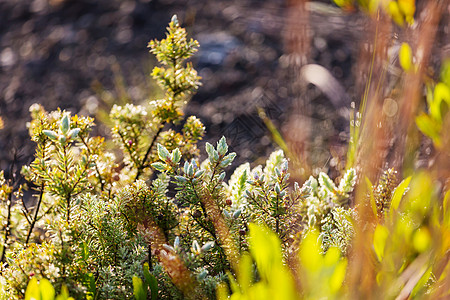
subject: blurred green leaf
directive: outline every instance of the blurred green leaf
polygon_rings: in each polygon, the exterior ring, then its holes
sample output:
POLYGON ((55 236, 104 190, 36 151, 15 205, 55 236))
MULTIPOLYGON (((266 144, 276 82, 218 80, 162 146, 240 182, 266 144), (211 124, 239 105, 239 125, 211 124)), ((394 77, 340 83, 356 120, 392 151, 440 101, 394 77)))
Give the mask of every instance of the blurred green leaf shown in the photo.
POLYGON ((441 124, 444 117, 448 110, 450 106, 450 88, 446 85, 440 81, 435 87, 433 100, 430 107, 430 113, 433 118, 441 124))
POLYGON ((401 66, 405 71, 409 71, 411 69, 412 65, 412 51, 410 47, 407 43, 402 43, 399 53, 399 61, 401 66))
POLYGON ((35 277, 33 277, 29 282, 26 291, 25 296, 25 300, 30 300, 34 299, 37 300, 41 300, 40 291, 37 278, 35 277))
POLYGON ((424 113, 420 114, 422 115, 417 116, 415 120, 418 127, 420 131, 421 131, 427 136, 431 138, 436 146, 440 147, 441 146, 441 142, 440 135, 441 126, 429 116, 424 113))
POLYGON ((410 24, 412 24, 414 19, 413 20, 416 9, 415 4, 415 0, 398 0, 398 5, 400 10, 405 17, 406 21, 410 24))
POLYGON ((252 223, 249 224, 250 236, 249 241, 250 247, 250 251, 255 261, 262 278, 268 280, 264 277, 270 276, 272 271, 276 266, 282 262, 281 244, 276 234, 272 232, 268 229, 257 225, 252 223))
POLYGON ((146 300, 147 298, 147 292, 144 287, 144 285, 142 281, 139 277, 135 276, 134 275, 132 279, 133 283, 133 293, 135 297, 136 300, 146 300))
POLYGON ((440 77, 441 81, 445 84, 450 87, 450 58, 446 58, 442 65, 440 77))
POLYGON ((450 190, 448 190, 445 194, 443 202, 443 216, 444 221, 443 224, 449 226, 450 228, 450 190))
POLYGON ((399 7, 398 3, 394 1, 390 1, 388 5, 388 11, 393 20, 399 25, 402 26, 404 25, 404 19, 399 7))
POLYGON ((55 291, 52 285, 48 280, 44 278, 42 279, 38 282, 37 278, 33 277, 28 284, 27 289, 25 295, 25 300, 54 300, 55 296, 55 291))
POLYGON ((397 210, 402 199, 408 187, 412 177, 410 176, 406 178, 405 178, 395 189, 392 197, 390 209, 390 214, 392 217, 393 213, 393 212, 397 210))
POLYGON ((386 241, 389 235, 389 230, 384 225, 378 224, 374 232, 373 243, 375 252, 379 261, 383 261, 382 260, 384 256, 384 251, 386 243, 386 241))
POLYGON ((422 227, 415 231, 414 235, 413 236, 413 245, 416 250, 421 253, 427 250, 431 244, 431 236, 429 231, 426 227, 422 227))

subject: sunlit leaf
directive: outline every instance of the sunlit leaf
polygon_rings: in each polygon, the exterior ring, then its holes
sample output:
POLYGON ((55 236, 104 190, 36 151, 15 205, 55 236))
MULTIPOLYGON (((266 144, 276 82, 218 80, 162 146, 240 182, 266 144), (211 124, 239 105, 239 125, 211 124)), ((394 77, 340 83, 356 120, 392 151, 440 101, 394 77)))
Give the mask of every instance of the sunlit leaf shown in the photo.
POLYGON ((37 278, 35 277, 33 277, 29 282, 26 291, 25 296, 25 300, 33 300, 33 299, 37 300, 41 300, 39 287, 37 278))
POLYGON ((450 226, 450 190, 448 190, 445 194, 443 202, 443 208, 444 224, 447 224, 445 225, 450 226))
POLYGON ((398 25, 403 26, 404 22, 404 19, 397 2, 393 1, 390 1, 388 5, 388 11, 393 20, 398 24, 398 25))
POLYGON ((405 71, 409 71, 412 67, 412 51, 410 46, 406 43, 402 43, 399 53, 399 61, 401 66, 405 71))
POLYGON ((441 127, 437 122, 432 119, 427 115, 423 113, 415 118, 416 124, 420 131, 432 139, 436 146, 440 147, 441 145, 440 133, 441 127))
POLYGON ((414 299, 417 294, 423 290, 427 290, 429 280, 432 275, 432 267, 429 267, 416 284, 412 291, 411 292, 411 298, 413 298, 414 299))
POLYGON ((331 277, 330 278, 330 283, 329 281, 331 292, 333 293, 337 293, 340 289, 341 288, 344 281, 346 275, 347 261, 348 260, 342 259, 337 265, 331 277))
POLYGON ((276 234, 265 228, 258 226, 254 224, 250 223, 249 225, 250 235, 249 244, 250 242, 250 250, 256 262, 257 267, 261 274, 261 276, 268 276, 273 268, 282 261, 281 244, 276 234))
POLYGON ((252 264, 252 260, 250 256, 248 254, 244 254, 241 258, 239 264, 238 280, 239 282, 240 287, 243 293, 247 292, 251 285, 252 281, 253 268, 252 264))
POLYGON ((316 271, 321 268, 322 257, 320 254, 320 245, 318 239, 318 233, 314 230, 310 230, 306 235, 306 236, 302 242, 299 253, 301 262, 303 267, 310 271, 316 271))
POLYGON ((133 283, 133 293, 135 297, 136 300, 146 300, 147 298, 147 293, 144 287, 144 285, 142 281, 139 277, 135 276, 134 275, 132 279, 133 283))
POLYGON ((430 106, 430 113, 432 117, 440 123, 441 123, 445 115, 448 111, 450 106, 450 88, 446 85, 445 84, 440 82, 436 86, 434 90, 434 95, 433 100, 430 106))
POLYGON ((414 233, 413 238, 413 245, 416 250, 421 253, 427 250, 431 244, 431 236, 429 230, 425 227, 421 228, 420 228, 414 233))
POLYGON ((395 188, 391 201, 390 212, 391 214, 398 209, 400 203, 408 187, 412 177, 410 176, 406 178, 395 188))
POLYGON ((415 0, 398 0, 398 7, 405 17, 406 21, 411 24, 413 23, 414 14, 416 9, 415 4, 415 0))
POLYGON ((374 232, 373 240, 373 244, 376 255, 379 261, 383 261, 382 260, 384 256, 384 251, 386 243, 387 238, 389 235, 389 231, 384 225, 378 224, 374 232))

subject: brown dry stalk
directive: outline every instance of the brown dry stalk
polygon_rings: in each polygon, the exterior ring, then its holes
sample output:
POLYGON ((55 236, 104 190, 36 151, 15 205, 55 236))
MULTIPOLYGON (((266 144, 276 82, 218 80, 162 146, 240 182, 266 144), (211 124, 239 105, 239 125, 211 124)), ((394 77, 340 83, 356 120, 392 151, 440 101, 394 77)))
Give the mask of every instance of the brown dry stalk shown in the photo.
POLYGON ((167 243, 166 239, 162 230, 151 218, 147 218, 142 224, 138 226, 138 230, 142 233, 146 241, 151 248, 151 254, 156 256, 162 265, 174 284, 183 294, 188 299, 206 299, 200 293, 197 288, 198 284, 190 272, 184 264, 182 260, 174 251, 170 251, 162 246, 167 243))
POLYGON ((238 270, 239 254, 228 227, 226 224, 218 207, 213 200, 211 195, 208 192, 201 200, 205 208, 207 215, 210 219, 215 227, 216 233, 223 249, 230 263, 231 267, 235 272, 238 270))
MULTIPOLYGON (((380 36, 376 38, 377 44, 373 46, 373 57, 371 69, 371 81, 366 94, 368 103, 363 117, 365 121, 361 139, 366 142, 358 154, 358 164, 361 168, 360 173, 366 175, 374 184, 387 160, 386 153, 390 148, 389 142, 396 138, 396 143, 392 151, 394 167, 400 171, 404 160, 408 134, 413 125, 422 94, 423 79, 426 69, 445 1, 429 1, 427 4, 417 27, 410 35, 416 39, 411 42, 413 47, 418 68, 415 72, 407 72, 403 79, 403 89, 399 98, 399 109, 395 130, 390 131, 383 129, 386 125, 383 119, 382 105, 383 93, 377 86, 383 86, 383 74, 378 72, 386 60, 386 50, 388 46, 386 37, 391 30, 389 26, 378 23, 380 36)), ((376 281, 376 272, 375 263, 372 253, 373 235, 374 225, 376 221, 370 206, 366 200, 368 191, 363 178, 357 187, 355 197, 361 221, 364 220, 364 224, 356 224, 356 234, 350 255, 347 282, 349 288, 349 299, 376 299, 376 295, 379 290, 376 281)), ((385 16, 382 16, 383 22, 388 23, 385 16)), ((375 22, 381 22, 380 17, 375 22)))
POLYGON ((445 1, 436 0, 438 1, 429 1, 421 14, 422 18, 418 21, 420 25, 411 33, 415 40, 411 43, 416 46, 412 48, 415 55, 417 70, 405 74, 403 81, 403 90, 399 104, 399 125, 397 128, 398 142, 394 150, 395 159, 394 160, 396 170, 402 170, 402 165, 407 149, 408 139, 408 135, 415 126, 414 122, 420 102, 422 98, 423 79, 427 69, 430 56, 434 43, 441 16, 445 8, 445 1))

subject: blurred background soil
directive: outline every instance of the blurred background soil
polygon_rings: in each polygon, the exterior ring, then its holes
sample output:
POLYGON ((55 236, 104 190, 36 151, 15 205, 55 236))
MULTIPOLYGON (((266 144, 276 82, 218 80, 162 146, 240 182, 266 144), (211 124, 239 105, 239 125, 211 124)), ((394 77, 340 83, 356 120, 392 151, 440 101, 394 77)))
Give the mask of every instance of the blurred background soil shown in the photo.
MULTIPOLYGON (((351 101, 359 101, 362 87, 357 84, 363 77, 355 70, 361 46, 370 26, 362 12, 343 13, 328 1, 314 1, 302 7, 303 0, 280 1, 224 0, 209 1, 197 0, 0 0, 0 112, 6 127, 0 131, 0 167, 7 170, 16 152, 21 164, 30 162, 34 144, 29 141, 26 123, 29 119, 29 106, 34 103, 41 103, 49 111, 59 107, 77 113, 101 117, 101 112, 108 112, 111 105, 127 99, 137 104, 159 96, 160 92, 149 76, 156 59, 148 53, 147 44, 151 39, 164 38, 165 29, 173 14, 177 14, 182 25, 186 27, 190 37, 197 39, 201 46, 193 61, 202 79, 203 85, 186 108, 186 115, 197 115, 205 124, 207 131, 204 141, 215 143, 222 135, 226 136, 232 150, 238 152, 238 162, 262 162, 275 147, 270 134, 257 112, 257 107, 262 108, 305 164, 321 168, 339 168, 339 158, 344 157, 348 128, 348 110, 351 101), (310 68, 303 68, 308 64, 317 64, 310 68)), ((448 35, 443 30, 440 42, 448 50, 448 35)), ((108 134, 107 126, 98 126, 96 134, 108 134)))

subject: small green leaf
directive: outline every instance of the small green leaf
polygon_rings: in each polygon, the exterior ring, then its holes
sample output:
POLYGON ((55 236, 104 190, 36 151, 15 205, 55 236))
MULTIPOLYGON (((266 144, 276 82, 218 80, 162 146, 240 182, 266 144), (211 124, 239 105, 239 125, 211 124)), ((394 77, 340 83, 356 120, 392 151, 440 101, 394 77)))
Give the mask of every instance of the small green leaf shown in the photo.
POLYGON ((215 242, 214 241, 210 241, 206 243, 201 247, 201 251, 203 252, 206 252, 213 248, 215 244, 215 242))
POLYGON ((391 217, 393 213, 393 212, 397 210, 402 199, 408 187, 412 177, 410 176, 406 178, 395 188, 391 201, 390 211, 391 217))
POLYGON ((337 188, 333 181, 330 179, 328 175, 323 172, 320 172, 319 177, 318 177, 320 185, 326 189, 329 192, 333 194, 334 194, 337 192, 337 188))
POLYGON ((171 156, 172 156, 172 161, 177 164, 178 164, 181 158, 181 153, 179 149, 177 147, 174 151, 173 149, 171 156))
POLYGON ((135 297, 136 300, 146 300, 147 298, 147 292, 144 287, 144 285, 142 281, 139 277, 135 276, 132 277, 133 285, 133 293, 135 297))
POLYGON ((240 209, 236 210, 233 214, 233 218, 236 219, 241 215, 241 210, 240 209))
POLYGON ((175 26, 179 26, 179 22, 176 14, 174 14, 171 19, 171 21, 175 26))
POLYGON ((224 168, 228 166, 232 163, 236 156, 236 153, 232 152, 234 153, 231 153, 224 157, 221 163, 220 162, 220 167, 223 168, 224 168))
POLYGON ((188 175, 190 177, 192 177, 194 174, 194 168, 192 164, 190 164, 188 168, 187 176, 188 175))
POLYGON ((152 163, 151 166, 155 169, 161 172, 162 172, 166 171, 167 165, 161 162, 154 162, 156 163, 152 163))
POLYGON ((63 118, 61 119, 60 126, 61 133, 64 135, 67 134, 67 133, 70 128, 70 120, 68 114, 64 114, 63 118))
POLYGON ((188 181, 187 178, 186 178, 182 176, 175 176, 175 179, 180 182, 183 183, 184 183, 188 181))
POLYGON ((421 115, 417 116, 415 120, 417 126, 422 133, 431 138, 436 146, 440 147, 441 145, 440 133, 441 127, 438 123, 427 115, 423 113, 421 115))
POLYGON ((170 154, 169 152, 165 147, 158 143, 157 145, 157 149, 158 155, 161 160, 166 161, 169 156, 170 158, 170 154))
POLYGON ((75 139, 78 135, 81 130, 80 128, 75 128, 71 130, 70 130, 67 135, 67 138, 70 139, 75 139))
POLYGON ((347 170, 347 171, 341 180, 338 189, 341 194, 344 194, 352 192, 356 181, 356 173, 355 169, 351 168, 347 170))
POLYGON ((192 245, 191 249, 194 254, 199 254, 201 253, 201 249, 197 241, 198 240, 194 240, 192 244, 192 245))
POLYGON ((214 153, 215 149, 214 149, 213 145, 212 145, 209 143, 207 141, 205 145, 206 151, 208 155, 209 160, 212 162, 214 161, 214 153))
POLYGON ((42 133, 48 137, 53 140, 57 140, 58 138, 58 134, 56 132, 49 130, 43 130, 42 133))
POLYGON ((430 113, 433 118, 441 124, 443 119, 444 119, 445 115, 448 111, 450 106, 450 88, 446 85, 440 81, 435 87, 433 100, 430 106, 430 113))
POLYGON ((228 150, 228 146, 226 142, 226 138, 223 136, 219 141, 217 144, 217 150, 220 156, 224 156, 228 150))
POLYGON ((199 170, 195 172, 194 177, 197 178, 201 177, 205 172, 204 170, 199 170))
POLYGON ((401 66, 405 71, 409 71, 411 69, 412 65, 412 51, 410 47, 407 43, 402 43, 399 54, 399 61, 401 66))
POLYGON ((225 178, 226 174, 227 173, 223 172, 219 175, 218 179, 219 181, 223 181, 225 178))

